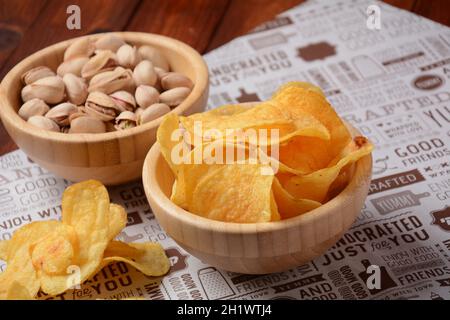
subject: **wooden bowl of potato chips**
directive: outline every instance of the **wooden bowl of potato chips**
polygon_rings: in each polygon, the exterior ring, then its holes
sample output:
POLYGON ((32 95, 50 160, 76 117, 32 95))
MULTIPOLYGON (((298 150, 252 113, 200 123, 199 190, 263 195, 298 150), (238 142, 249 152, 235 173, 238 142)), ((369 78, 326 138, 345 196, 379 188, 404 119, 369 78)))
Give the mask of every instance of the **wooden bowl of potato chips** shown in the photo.
POLYGON ((158 142, 151 148, 144 162, 143 183, 148 200, 155 215, 162 227, 181 247, 207 264, 229 271, 251 274, 262 274, 282 271, 305 263, 324 253, 348 230, 363 206, 371 179, 372 160, 371 156, 372 144, 355 129, 345 124, 337 115, 319 88, 303 83, 291 83, 280 88, 270 100, 250 106, 230 105, 187 117, 167 115, 157 133, 158 142), (277 129, 279 135, 263 141, 240 140, 228 132, 222 136, 226 129, 277 129), (204 128, 214 128, 214 133, 202 131, 200 135, 193 129, 199 124, 204 128), (238 156, 240 151, 244 158, 229 160, 225 155, 238 156), (217 154, 228 161, 218 162, 217 154), (252 154, 254 146, 258 152, 252 154), (182 153, 181 161, 177 156, 182 153))

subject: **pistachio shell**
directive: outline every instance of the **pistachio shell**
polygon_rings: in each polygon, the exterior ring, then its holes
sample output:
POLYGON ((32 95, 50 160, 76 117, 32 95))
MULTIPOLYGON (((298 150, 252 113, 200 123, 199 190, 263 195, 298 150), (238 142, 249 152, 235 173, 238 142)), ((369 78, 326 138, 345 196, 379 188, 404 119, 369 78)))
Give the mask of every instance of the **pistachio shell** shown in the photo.
POLYGON ((78 57, 65 61, 57 67, 57 74, 62 77, 64 75, 69 73, 73 74, 77 76, 81 76, 81 71, 84 65, 89 61, 89 57, 78 57))
POLYGON ((138 124, 143 124, 154 120, 162 116, 171 111, 170 107, 167 105, 163 103, 157 103, 152 105, 145 109, 139 117, 138 124))
POLYGON ((177 87, 179 88, 174 88, 166 91, 161 94, 160 96, 160 100, 161 102, 166 104, 171 107, 174 107, 178 105, 190 94, 191 90, 191 89, 184 87, 177 87))
POLYGON ((136 118, 139 119, 140 115, 142 114, 145 109, 138 107, 135 111, 136 118))
POLYGON ((116 56, 112 51, 104 50, 99 52, 88 61, 83 67, 81 71, 81 76, 88 79, 99 73, 114 70, 117 65, 116 56))
POLYGON ((99 91, 109 94, 116 91, 123 90, 130 90, 134 87, 134 83, 132 79, 132 74, 131 70, 122 68, 123 67, 118 67, 112 71, 103 72, 94 76, 90 81, 88 89, 88 92, 99 91))
POLYGON ((116 52, 122 45, 126 44, 124 40, 118 36, 112 34, 108 34, 101 37, 95 42, 95 45, 96 49, 103 50, 109 50, 113 52, 116 52))
POLYGON ((143 60, 136 66, 133 72, 133 79, 135 83, 136 86, 143 85, 153 86, 156 84, 157 80, 157 75, 151 62, 147 60, 143 60))
POLYGON ((114 126, 116 130, 123 130, 129 128, 135 127, 137 123, 137 119, 135 114, 133 112, 127 111, 123 111, 115 120, 116 125, 114 126))
POLYGON ((162 77, 168 73, 168 71, 165 71, 165 70, 158 67, 154 67, 154 69, 157 75, 157 80, 154 86, 159 92, 163 91, 162 84, 161 86, 161 81, 162 77))
POLYGON ((102 133, 106 132, 106 127, 103 121, 100 120, 94 117, 88 116, 84 116, 73 119, 70 125, 70 128, 69 133, 102 133))
POLYGON ((34 98, 38 98, 49 104, 54 104, 58 103, 62 101, 64 97, 65 89, 64 83, 60 77, 56 76, 50 76, 38 80, 33 83, 28 85, 23 88, 21 94, 23 101, 28 101, 34 98))
POLYGON ((52 120, 43 116, 33 116, 29 118, 27 122, 36 127, 42 129, 57 132, 61 131, 60 130, 59 126, 52 120))
POLYGON ((83 37, 73 41, 65 51, 64 56, 64 61, 65 61, 78 57, 82 56, 83 57, 89 57, 93 53, 95 48, 92 42, 89 38, 83 37))
POLYGON ((50 119, 52 120, 60 126, 68 126, 69 124, 69 118, 71 114, 79 112, 78 111, 78 109, 74 104, 65 102, 67 103, 62 103, 53 107, 46 113, 45 117, 50 119))
POLYGON ((158 67, 167 71, 170 69, 169 64, 165 56, 157 49, 153 47, 146 45, 140 47, 138 51, 143 60, 144 59, 151 61, 155 67, 158 67))
POLYGON ((158 102, 160 94, 159 93, 156 89, 150 86, 145 85, 141 85, 137 87, 135 94, 136 101, 139 106, 144 109, 153 104, 158 102))
POLYGON ((26 120, 33 116, 42 116, 49 111, 49 107, 44 101, 40 99, 35 98, 28 101, 22 105, 18 112, 19 116, 26 120))
POLYGON ((110 95, 110 96, 115 102, 120 111, 133 111, 136 107, 136 102, 134 97, 131 93, 121 90, 123 91, 117 91, 111 94, 110 95))
POLYGON ((33 68, 24 73, 21 77, 22 82, 26 85, 30 84, 40 79, 51 76, 55 76, 56 74, 49 68, 45 66, 39 66, 34 68, 33 68))
POLYGON ((140 56, 136 48, 131 46, 127 44, 125 44, 120 47, 117 51, 117 59, 119 64, 124 67, 133 69, 140 61, 140 56))
POLYGON ((164 75, 161 79, 161 85, 164 90, 168 90, 173 89, 179 87, 186 87, 190 89, 192 89, 193 85, 193 82, 186 76, 182 74, 174 72, 169 72, 164 75))
POLYGON ((76 105, 84 104, 86 100, 88 92, 86 83, 85 83, 84 79, 69 73, 63 76, 63 81, 65 85, 67 97, 69 101, 76 105))
POLYGON ((103 121, 110 121, 114 119, 120 111, 115 102, 111 97, 101 92, 91 92, 87 98, 85 108, 86 113, 91 116, 96 117, 103 121))

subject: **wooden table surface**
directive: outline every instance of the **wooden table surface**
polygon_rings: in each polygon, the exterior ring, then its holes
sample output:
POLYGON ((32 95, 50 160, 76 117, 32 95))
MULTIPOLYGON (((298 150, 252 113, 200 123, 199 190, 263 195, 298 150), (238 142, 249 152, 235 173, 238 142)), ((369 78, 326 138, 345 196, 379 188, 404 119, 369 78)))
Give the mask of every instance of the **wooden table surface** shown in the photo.
MULTIPOLYGON (((303 0, 126 0, 0 0, 0 79, 18 62, 30 54, 51 44, 74 37, 90 33, 125 30, 158 33, 179 39, 189 44, 201 53, 205 53, 249 31, 253 28, 280 13, 305 1, 303 0), (66 26, 67 7, 72 4, 77 4, 81 9, 81 30, 68 30, 66 26)), ((385 0, 389 4, 415 13, 446 25, 450 27, 450 0, 385 0)), ((0 124, 0 156, 18 148, 0 124)))

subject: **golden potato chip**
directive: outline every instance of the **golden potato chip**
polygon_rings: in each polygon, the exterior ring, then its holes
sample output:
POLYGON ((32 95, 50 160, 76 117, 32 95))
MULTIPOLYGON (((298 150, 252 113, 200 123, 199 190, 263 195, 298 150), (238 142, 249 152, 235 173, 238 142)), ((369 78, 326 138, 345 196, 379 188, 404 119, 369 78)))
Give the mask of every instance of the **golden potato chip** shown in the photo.
POLYGON ((276 201, 274 195, 273 191, 271 191, 270 201, 271 209, 271 221, 279 221, 281 218, 276 201))
POLYGON ((366 139, 364 144, 359 145, 356 150, 348 154, 334 165, 326 168, 315 171, 307 175, 301 176, 292 176, 284 183, 282 183, 284 188, 295 198, 302 199, 308 199, 323 202, 325 199, 330 186, 336 178, 343 167, 350 163, 354 163, 361 158, 371 153, 373 149, 373 145, 366 139))
POLYGON ((166 274, 170 268, 170 263, 166 255, 164 250, 160 244, 147 242, 145 243, 126 243, 118 241, 112 241, 105 251, 102 263, 106 265, 107 264, 116 261, 121 261, 131 265, 143 273, 148 276, 160 276, 166 274))
POLYGON ((350 132, 334 110, 330 105, 322 94, 318 93, 318 90, 305 89, 304 85, 292 82, 283 86, 273 95, 272 100, 278 102, 274 104, 289 113, 293 119, 301 118, 305 112, 314 117, 327 128, 330 134, 330 139, 327 144, 330 154, 332 158, 338 154, 351 140, 350 132))
POLYGON ((278 209, 280 215, 282 219, 287 219, 305 213, 314 209, 322 205, 321 203, 316 201, 305 199, 296 199, 289 194, 281 185, 278 178, 274 178, 272 188, 274 196, 278 209))
POLYGON ((183 137, 181 134, 176 136, 176 132, 181 133, 178 129, 179 129, 179 117, 173 113, 168 113, 164 118, 157 131, 157 140, 160 146, 161 152, 164 158, 169 165, 172 171, 176 177, 178 176, 179 164, 174 163, 173 159, 176 155, 171 153, 178 152, 177 156, 181 158, 183 157, 182 148, 178 150, 178 146, 185 146, 183 137))
POLYGON ((108 237, 110 241, 111 240, 115 238, 125 227, 127 223, 127 214, 124 208, 121 206, 117 204, 111 203, 109 209, 109 233, 108 237))
POLYGON ((31 295, 27 288, 16 281, 12 282, 8 289, 6 293, 6 300, 33 300, 34 296, 31 295))
MULTIPOLYGON (((309 136, 318 137, 322 139, 330 139, 330 134, 327 128, 312 115, 304 112, 295 119, 291 118, 291 114, 276 106, 276 102, 269 101, 260 103, 249 109, 228 115, 224 115, 216 113, 212 110, 205 113, 197 114, 187 117, 180 117, 180 121, 189 134, 190 140, 186 142, 197 147, 201 143, 209 142, 218 139, 244 139, 250 143, 259 145, 278 144, 288 140, 295 136, 309 136), (278 136, 272 136, 272 130, 277 130, 278 136), (201 128, 195 128, 196 124, 201 124, 201 128), (199 132, 203 135, 200 138, 197 132, 199 132), (262 129, 266 131, 264 137, 262 129)), ((232 108, 228 107, 225 110, 232 108)))
POLYGON ((109 242, 109 198, 107 190, 100 182, 93 180, 83 181, 70 186, 64 191, 62 202, 62 222, 73 227, 77 235, 79 248, 75 265, 80 269, 75 279, 72 273, 56 275, 50 275, 42 272, 41 281, 41 289, 45 292, 51 295, 60 294, 72 286, 83 282, 90 277, 100 264, 105 250, 109 242))
POLYGON ((267 174, 271 167, 260 164, 227 164, 214 170, 200 179, 194 190, 192 197, 192 202, 188 204, 190 212, 215 220, 241 223, 262 222, 267 222, 271 220, 271 187, 274 176, 267 174))
POLYGON ((0 241, 0 260, 4 260, 5 261, 7 260, 8 244, 9 242, 6 240, 2 240, 4 241, 0 241))

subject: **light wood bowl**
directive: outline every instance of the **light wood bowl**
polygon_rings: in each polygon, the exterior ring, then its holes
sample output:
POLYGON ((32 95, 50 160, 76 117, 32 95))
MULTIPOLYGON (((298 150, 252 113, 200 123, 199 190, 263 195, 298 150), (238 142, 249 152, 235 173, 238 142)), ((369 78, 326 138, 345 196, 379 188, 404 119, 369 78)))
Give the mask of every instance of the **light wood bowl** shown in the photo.
POLYGON ((355 164, 353 176, 346 188, 334 198, 318 208, 299 216, 290 219, 274 222, 249 224, 229 223, 212 220, 195 215, 177 206, 169 199, 174 181, 174 177, 167 163, 160 153, 159 143, 155 143, 149 152, 145 160, 143 170, 143 183, 147 198, 156 217, 169 236, 173 238, 181 247, 207 264, 229 271, 251 274, 263 274, 283 271, 305 263, 321 255, 341 238, 352 224, 363 206, 371 179, 372 159, 370 155, 361 159, 355 164))
MULTIPOLYGON (((62 60, 64 50, 75 38, 48 47, 33 54, 16 65, 4 78, 0 86, 0 115, 7 131, 16 144, 35 162, 59 176, 72 181, 79 181, 89 179, 97 179, 108 185, 114 185, 138 179, 141 175, 143 162, 146 155, 156 139, 156 131, 162 119, 158 119, 137 127, 121 131, 98 134, 67 134, 51 132, 35 128, 19 117, 17 111, 21 105, 20 92, 22 87, 20 76, 31 68, 41 65, 50 66, 54 71, 62 60)), ((180 72, 188 76, 195 83, 192 92, 182 103, 171 111, 178 114, 190 114, 203 111, 207 101, 209 85, 208 70, 205 62, 198 52, 189 46, 177 40, 155 34, 132 32, 117 32, 123 39, 131 44, 138 45, 148 44, 158 48, 165 54, 173 71, 180 72)), ((86 36, 95 39, 102 35, 97 34, 86 36)))

